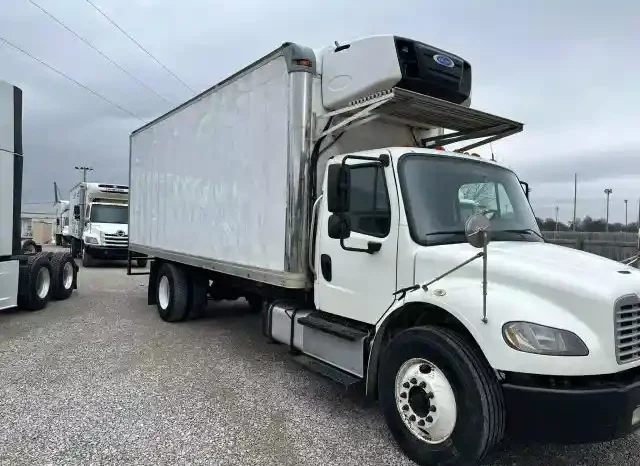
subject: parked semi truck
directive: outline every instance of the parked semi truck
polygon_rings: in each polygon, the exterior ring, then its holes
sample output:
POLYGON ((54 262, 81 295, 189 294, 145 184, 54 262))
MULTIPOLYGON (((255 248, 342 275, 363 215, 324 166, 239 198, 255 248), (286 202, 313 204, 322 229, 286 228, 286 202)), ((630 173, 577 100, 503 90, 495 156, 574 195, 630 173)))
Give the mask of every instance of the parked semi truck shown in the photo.
POLYGON ((521 131, 521 123, 470 108, 472 67, 465 59, 421 42, 394 36, 374 36, 315 50, 289 42, 201 94, 130 134, 130 250, 153 257, 149 277, 148 300, 166 322, 179 322, 199 313, 208 299, 246 298, 252 308, 260 311, 265 336, 290 347, 296 361, 343 384, 363 383, 367 394, 378 399, 389 428, 403 451, 420 465, 460 465, 478 462, 503 436, 506 428, 529 439, 592 443, 622 436, 640 427, 640 274, 633 268, 593 255, 544 242, 527 197, 529 189, 510 168, 468 152, 478 146, 521 131))
POLYGON ((17 307, 27 310, 38 310, 44 308, 51 299, 67 299, 77 286, 77 267, 70 254, 64 252, 56 253, 34 250, 27 254, 22 251, 22 226, 21 217, 23 158, 22 131, 22 89, 0 80, 0 310, 17 307))
MULTIPOLYGON (((80 182, 70 190, 70 218, 71 252, 74 257, 81 257, 83 266, 88 267, 94 265, 94 259, 113 260, 123 260, 128 258, 128 208, 129 186, 123 185, 100 183, 80 182)), ((137 261, 139 266, 146 266, 146 258, 138 256, 137 261)))

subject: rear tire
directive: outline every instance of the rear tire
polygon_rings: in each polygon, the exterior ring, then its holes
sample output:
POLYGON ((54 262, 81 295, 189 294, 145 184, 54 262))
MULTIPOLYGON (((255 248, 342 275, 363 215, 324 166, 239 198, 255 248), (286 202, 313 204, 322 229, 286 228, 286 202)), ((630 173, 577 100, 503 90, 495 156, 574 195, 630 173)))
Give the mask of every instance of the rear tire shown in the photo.
POLYGON ((56 253, 51 257, 52 275, 52 297, 55 299, 62 300, 66 299, 72 294, 77 277, 77 267, 70 253, 68 252, 62 252, 60 253, 56 253))
POLYGON ((162 319, 167 322, 177 322, 182 321, 187 317, 188 311, 189 286, 186 275, 181 268, 171 263, 163 263, 159 270, 156 282, 156 301, 159 314, 162 319))
POLYGON ((250 295, 246 297, 246 299, 249 305, 250 311, 253 313, 260 313, 262 309, 263 301, 262 297, 261 297, 257 295, 250 295))
POLYGON ((52 268, 47 253, 38 253, 28 257, 26 266, 20 268, 18 303, 18 307, 25 310, 34 311, 44 309, 49 301, 52 290, 52 268))
POLYGON ((503 438, 505 425, 505 410, 503 396, 495 375, 486 361, 462 336, 450 330, 436 327, 419 327, 405 330, 396 335, 385 349, 381 359, 378 383, 380 403, 389 429, 400 447, 410 459, 423 466, 439 465, 458 466, 478 463, 503 438), (425 428, 431 435, 431 441, 423 433, 425 428))
POLYGON ((208 298, 209 280, 207 276, 198 272, 194 272, 189 278, 189 292, 187 308, 187 319, 194 319, 202 316, 208 302, 208 298))

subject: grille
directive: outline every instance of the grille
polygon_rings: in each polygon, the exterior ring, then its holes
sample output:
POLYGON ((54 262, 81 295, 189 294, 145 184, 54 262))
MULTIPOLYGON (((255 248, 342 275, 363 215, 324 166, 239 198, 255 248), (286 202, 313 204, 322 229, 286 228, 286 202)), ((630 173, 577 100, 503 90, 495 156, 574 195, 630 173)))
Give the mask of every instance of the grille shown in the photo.
POLYGON ((126 235, 120 236, 116 234, 103 234, 103 243, 105 246, 120 247, 128 247, 128 236, 126 235))
POLYGON ((619 364, 629 363, 640 359, 640 297, 635 296, 627 296, 621 299, 616 303, 615 320, 616 356, 619 364))

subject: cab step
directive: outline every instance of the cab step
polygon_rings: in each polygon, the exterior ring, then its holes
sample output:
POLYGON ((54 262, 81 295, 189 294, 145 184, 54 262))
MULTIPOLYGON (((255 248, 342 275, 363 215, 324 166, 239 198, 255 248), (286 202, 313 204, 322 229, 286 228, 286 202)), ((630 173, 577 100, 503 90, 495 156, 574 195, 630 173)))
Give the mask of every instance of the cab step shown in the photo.
POLYGON ((344 324, 333 319, 323 312, 316 311, 298 319, 298 323, 303 326, 315 329, 349 341, 357 341, 367 337, 368 332, 344 324))
POLYGON ((361 379, 347 373, 321 361, 303 354, 300 354, 293 357, 293 360, 307 369, 318 374, 326 377, 346 387, 352 387, 362 380, 361 379))

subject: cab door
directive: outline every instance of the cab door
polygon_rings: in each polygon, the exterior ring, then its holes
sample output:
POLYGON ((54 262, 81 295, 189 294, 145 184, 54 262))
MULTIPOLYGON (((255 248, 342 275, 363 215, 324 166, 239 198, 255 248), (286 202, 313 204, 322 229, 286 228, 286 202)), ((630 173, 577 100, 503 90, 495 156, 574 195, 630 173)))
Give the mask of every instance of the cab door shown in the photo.
POLYGON ((348 218, 350 226, 350 236, 342 240, 329 237, 329 229, 332 213, 328 211, 327 194, 327 173, 331 164, 341 163, 341 159, 331 160, 325 173, 323 188, 323 197, 318 214, 315 261, 315 304, 319 310, 370 324, 376 323, 393 300, 393 294, 396 289, 396 272, 399 217, 398 206, 398 196, 392 163, 383 164, 377 161, 383 153, 390 160, 389 151, 376 150, 358 153, 356 157, 366 157, 372 160, 364 160, 347 157, 345 162, 349 167, 349 210, 341 214, 348 218))

